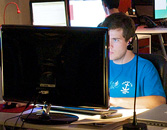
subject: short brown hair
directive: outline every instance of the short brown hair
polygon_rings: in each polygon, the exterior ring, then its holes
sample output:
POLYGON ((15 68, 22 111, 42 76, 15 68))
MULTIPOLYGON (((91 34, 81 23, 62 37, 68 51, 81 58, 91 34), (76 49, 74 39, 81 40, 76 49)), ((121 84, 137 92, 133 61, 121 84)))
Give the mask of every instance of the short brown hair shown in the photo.
POLYGON ((104 2, 109 9, 118 8, 119 6, 120 0, 102 0, 102 2, 104 2))
POLYGON ((115 29, 119 28, 123 29, 123 36, 125 39, 125 41, 128 41, 130 38, 135 36, 135 31, 136 29, 134 21, 128 16, 121 12, 117 13, 112 14, 106 18, 102 24, 102 27, 108 27, 109 31, 111 29, 115 29))

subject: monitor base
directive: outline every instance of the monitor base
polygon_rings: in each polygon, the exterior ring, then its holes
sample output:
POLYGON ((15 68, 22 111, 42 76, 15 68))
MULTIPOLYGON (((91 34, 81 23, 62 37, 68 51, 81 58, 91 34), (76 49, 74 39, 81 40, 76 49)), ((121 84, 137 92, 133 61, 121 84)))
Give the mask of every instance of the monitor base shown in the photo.
POLYGON ((48 115, 45 113, 40 113, 36 112, 36 113, 29 114, 25 114, 21 116, 21 118, 24 122, 36 124, 54 125, 59 124, 68 124, 78 120, 78 116, 72 115, 73 114, 57 113, 51 113, 48 115))

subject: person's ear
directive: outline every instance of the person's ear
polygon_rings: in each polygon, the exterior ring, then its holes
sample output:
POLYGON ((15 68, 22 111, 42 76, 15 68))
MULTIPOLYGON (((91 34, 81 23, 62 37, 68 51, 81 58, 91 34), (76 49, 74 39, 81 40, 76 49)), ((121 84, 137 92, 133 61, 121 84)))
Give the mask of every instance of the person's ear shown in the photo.
POLYGON ((127 49, 129 50, 133 50, 133 38, 131 37, 128 41, 127 49))
POLYGON ((133 38, 131 37, 129 40, 129 42, 132 42, 133 38))

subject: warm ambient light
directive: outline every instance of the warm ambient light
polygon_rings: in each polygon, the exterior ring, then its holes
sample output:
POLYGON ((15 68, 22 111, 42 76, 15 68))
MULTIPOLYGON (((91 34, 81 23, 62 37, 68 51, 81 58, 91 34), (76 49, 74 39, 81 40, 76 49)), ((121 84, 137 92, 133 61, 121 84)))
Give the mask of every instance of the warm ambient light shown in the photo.
POLYGON ((10 2, 5 6, 4 11, 4 25, 5 23, 5 15, 6 9, 9 4, 15 4, 17 8, 17 12, 18 14, 21 13, 21 12, 18 6, 15 2, 10 2))

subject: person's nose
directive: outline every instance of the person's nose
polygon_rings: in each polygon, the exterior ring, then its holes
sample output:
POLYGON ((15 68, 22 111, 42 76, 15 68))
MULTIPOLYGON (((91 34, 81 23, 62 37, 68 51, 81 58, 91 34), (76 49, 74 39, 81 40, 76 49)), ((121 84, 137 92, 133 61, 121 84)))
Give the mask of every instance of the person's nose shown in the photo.
POLYGON ((110 43, 108 48, 110 51, 113 47, 112 43, 111 45, 110 43))

